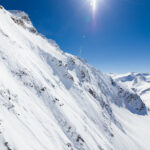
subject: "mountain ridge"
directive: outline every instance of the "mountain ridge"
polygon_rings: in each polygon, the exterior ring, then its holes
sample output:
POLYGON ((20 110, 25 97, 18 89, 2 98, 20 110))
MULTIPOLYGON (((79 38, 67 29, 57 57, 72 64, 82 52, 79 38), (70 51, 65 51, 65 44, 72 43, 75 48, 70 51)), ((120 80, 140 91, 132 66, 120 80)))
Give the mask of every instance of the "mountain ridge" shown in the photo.
POLYGON ((143 149, 148 150, 149 142, 145 137, 149 137, 149 133, 144 130, 142 133, 138 132, 139 128, 134 128, 134 124, 138 124, 148 130, 150 127, 146 125, 150 122, 149 113, 145 105, 140 98, 140 97, 133 92, 123 88, 109 76, 97 70, 91 66, 85 61, 77 57, 67 53, 64 53, 55 42, 47 39, 30 29, 34 28, 32 24, 25 21, 28 20, 18 14, 17 16, 1 7, 0 8, 0 68, 1 70, 0 79, 0 149, 3 150, 9 149, 16 150, 91 150, 115 150, 119 149, 138 150, 143 149), (131 124, 126 125, 128 118, 132 120, 131 124), (138 122, 140 118, 143 122, 138 122), (137 137, 140 136, 140 142, 137 137))

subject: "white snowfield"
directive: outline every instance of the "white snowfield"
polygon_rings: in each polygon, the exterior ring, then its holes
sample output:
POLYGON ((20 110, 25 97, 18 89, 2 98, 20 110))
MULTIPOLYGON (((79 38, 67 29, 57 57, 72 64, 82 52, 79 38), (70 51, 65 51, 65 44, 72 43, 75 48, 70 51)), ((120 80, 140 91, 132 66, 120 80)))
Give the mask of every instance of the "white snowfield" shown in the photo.
POLYGON ((109 77, 87 64, 87 62, 75 56, 63 52, 54 41, 46 39, 36 31, 27 15, 23 12, 17 11, 7 11, 0 5, 0 150, 150 150, 150 117, 147 108, 138 95, 127 89, 123 88, 109 77))
POLYGON ((137 73, 131 72, 133 73, 122 74, 118 75, 120 74, 111 74, 112 78, 117 82, 124 85, 135 92, 140 96, 142 100, 146 105, 146 106, 150 108, 150 74, 146 73, 137 73))

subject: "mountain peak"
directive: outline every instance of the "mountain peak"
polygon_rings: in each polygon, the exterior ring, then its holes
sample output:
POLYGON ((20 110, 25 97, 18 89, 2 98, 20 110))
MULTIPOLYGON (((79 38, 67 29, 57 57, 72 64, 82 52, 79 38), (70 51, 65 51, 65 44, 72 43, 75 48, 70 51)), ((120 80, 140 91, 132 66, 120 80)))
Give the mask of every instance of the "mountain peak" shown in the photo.
POLYGON ((24 11, 16 10, 9 10, 9 11, 11 15, 12 20, 17 24, 22 26, 24 28, 29 30, 29 31, 37 34, 37 32, 32 23, 28 15, 28 13, 27 15, 24 11))

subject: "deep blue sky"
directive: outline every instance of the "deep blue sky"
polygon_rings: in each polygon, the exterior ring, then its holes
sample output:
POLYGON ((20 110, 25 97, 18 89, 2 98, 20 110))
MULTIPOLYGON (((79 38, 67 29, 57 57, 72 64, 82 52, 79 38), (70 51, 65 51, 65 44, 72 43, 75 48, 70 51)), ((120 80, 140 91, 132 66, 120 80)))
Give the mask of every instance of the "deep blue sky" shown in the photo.
POLYGON ((92 10, 88 0, 6 0, 0 0, 0 4, 4 6, 7 9, 12 9, 23 10, 28 13, 34 25, 38 31, 50 38, 54 40, 58 43, 62 50, 80 56, 84 58, 92 65, 101 70, 105 72, 114 72, 123 73, 132 71, 133 72, 150 72, 149 68, 150 64, 150 0, 96 0, 99 1, 96 13, 95 18, 93 18, 92 10))

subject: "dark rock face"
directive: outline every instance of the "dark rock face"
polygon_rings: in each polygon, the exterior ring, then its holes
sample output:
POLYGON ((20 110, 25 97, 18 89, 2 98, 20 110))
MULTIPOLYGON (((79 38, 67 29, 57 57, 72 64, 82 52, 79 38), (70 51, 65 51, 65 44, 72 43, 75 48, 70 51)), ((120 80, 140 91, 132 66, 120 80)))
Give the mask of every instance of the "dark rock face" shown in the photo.
POLYGON ((118 87, 118 95, 120 99, 123 99, 121 106, 122 105, 124 104, 127 109, 133 113, 141 115, 145 115, 147 114, 147 110, 145 105, 141 99, 139 95, 138 97, 138 95, 134 93, 130 93, 129 91, 126 91, 120 87, 118 87))
POLYGON ((2 5, 1 7, 0 5, 0 9, 3 9, 2 5))

